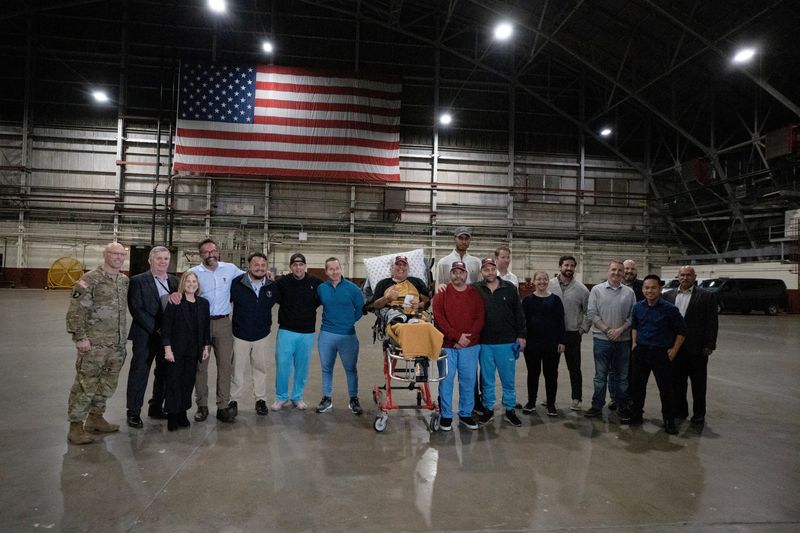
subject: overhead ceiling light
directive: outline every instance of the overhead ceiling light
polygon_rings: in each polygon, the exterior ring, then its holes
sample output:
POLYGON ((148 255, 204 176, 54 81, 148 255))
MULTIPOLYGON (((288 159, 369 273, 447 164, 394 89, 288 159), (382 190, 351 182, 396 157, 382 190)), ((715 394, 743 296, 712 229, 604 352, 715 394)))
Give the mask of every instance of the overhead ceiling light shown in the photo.
POLYGON ((262 44, 262 48, 264 52, 268 53, 272 53, 274 49, 273 44, 269 41, 264 40, 262 44))
POLYGON ((749 62, 753 58, 755 54, 755 48, 745 48, 738 51, 734 56, 732 60, 734 63, 741 64, 749 62))
POLYGON ((100 90, 95 90, 97 91, 93 91, 92 95, 97 102, 102 103, 106 103, 110 100, 108 96, 105 92, 100 90))
POLYGON ((507 40, 511 36, 513 32, 513 28, 511 24, 507 22, 501 22, 495 27, 494 34, 495 39, 500 40, 507 40))
POLYGON ((440 115, 439 122, 443 125, 447 125, 451 124, 452 120, 452 116, 448 113, 444 113, 440 115))
POLYGON ((208 6, 210 10, 216 13, 224 13, 226 10, 226 4, 225 0, 208 0, 208 6))
POLYGON ((608 127, 604 127, 604 128, 599 131, 601 132, 599 132, 601 136, 606 137, 610 136, 613 132, 613 130, 612 129, 608 127))

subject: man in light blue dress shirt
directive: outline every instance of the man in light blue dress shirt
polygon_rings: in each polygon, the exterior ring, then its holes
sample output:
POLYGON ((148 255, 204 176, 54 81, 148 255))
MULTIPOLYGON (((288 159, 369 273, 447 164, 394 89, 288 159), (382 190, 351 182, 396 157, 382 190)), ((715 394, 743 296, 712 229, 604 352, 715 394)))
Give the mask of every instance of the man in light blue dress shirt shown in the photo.
MULTIPOLYGON (((233 362, 233 337, 230 316, 232 309, 230 291, 233 280, 244 272, 233 264, 219 261, 219 248, 212 239, 206 239, 199 244, 199 251, 202 262, 189 270, 197 274, 200 284, 200 296, 209 301, 211 320, 211 340, 217 365, 216 403, 218 420, 229 423, 234 421, 236 414, 229 409, 233 362)), ((194 420, 203 422, 208 416, 208 375, 209 357, 198 365, 195 387, 196 402, 198 407, 194 420)))

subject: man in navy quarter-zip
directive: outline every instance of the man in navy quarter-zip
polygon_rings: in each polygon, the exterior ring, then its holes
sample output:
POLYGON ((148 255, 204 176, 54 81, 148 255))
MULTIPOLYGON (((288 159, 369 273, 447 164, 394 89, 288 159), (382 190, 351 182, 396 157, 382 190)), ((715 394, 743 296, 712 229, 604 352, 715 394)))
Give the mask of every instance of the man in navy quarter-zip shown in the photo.
POLYGON ((231 388, 231 400, 229 407, 235 417, 238 413, 238 401, 242 400, 246 371, 248 366, 252 368, 253 391, 256 400, 255 409, 257 415, 266 416, 268 412, 266 397, 267 338, 270 332, 272 323, 271 307, 279 300, 279 290, 277 284, 269 280, 266 276, 268 269, 268 259, 263 253, 255 252, 248 257, 248 271, 235 278, 232 283, 230 293, 233 306, 232 331, 233 335, 233 366, 231 388))

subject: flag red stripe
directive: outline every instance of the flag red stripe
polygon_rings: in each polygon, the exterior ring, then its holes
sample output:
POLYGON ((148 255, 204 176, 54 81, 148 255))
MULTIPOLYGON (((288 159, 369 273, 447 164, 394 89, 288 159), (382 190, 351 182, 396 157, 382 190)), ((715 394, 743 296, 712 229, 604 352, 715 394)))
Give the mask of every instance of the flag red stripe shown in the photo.
POLYGON ((383 141, 353 137, 330 137, 259 133, 253 133, 183 128, 178 128, 177 136, 188 138, 199 138, 238 141, 286 143, 295 144, 309 144, 335 146, 356 146, 388 150, 399 150, 400 145, 399 141, 383 141))
POLYGON ((401 92, 391 92, 365 88, 337 86, 332 86, 300 84, 260 81, 256 81, 256 90, 266 90, 282 92, 297 93, 323 94, 346 95, 392 100, 396 100, 401 96, 401 92))
POLYGON ((175 153, 192 156, 260 159, 302 161, 338 162, 347 163, 358 163, 375 165, 394 166, 399 166, 399 158, 388 158, 350 154, 324 153, 290 152, 267 150, 247 150, 227 148, 193 147, 178 145, 175 153))
POLYGON ((273 108, 318 111, 351 112, 390 117, 399 117, 400 113, 399 109, 394 110, 382 107, 354 104, 328 103, 318 102, 293 101, 273 99, 256 98, 255 103, 256 107, 267 108, 273 108))
POLYGON ((269 65, 257 65, 256 72, 260 74, 275 74, 295 76, 306 76, 318 78, 322 77, 332 79, 353 80, 370 81, 382 83, 399 85, 402 82, 398 76, 372 73, 345 73, 337 70, 317 68, 311 69, 300 67, 292 67, 269 65))
POLYGON ((347 129, 387 133, 397 133, 399 128, 395 125, 377 124, 356 121, 342 120, 333 120, 290 118, 286 117, 262 116, 258 115, 254 117, 254 123, 261 124, 315 128, 328 128, 347 129))
POLYGON ((174 169, 200 173, 239 174, 282 177, 315 178, 322 178, 339 181, 400 181, 400 173, 383 174, 363 172, 343 171, 317 171, 301 169, 288 169, 268 167, 241 167, 235 166, 190 164, 175 162, 174 169))

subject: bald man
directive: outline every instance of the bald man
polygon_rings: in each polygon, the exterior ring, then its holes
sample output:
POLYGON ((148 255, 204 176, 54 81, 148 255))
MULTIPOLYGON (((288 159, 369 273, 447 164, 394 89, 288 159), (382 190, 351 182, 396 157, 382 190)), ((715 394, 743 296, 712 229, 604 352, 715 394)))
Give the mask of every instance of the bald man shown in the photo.
POLYGON ((687 399, 688 381, 691 380, 693 407, 692 425, 701 426, 705 423, 706 408, 707 368, 709 357, 715 349, 718 330, 718 314, 716 296, 711 292, 696 286, 696 272, 692 266, 684 266, 678 272, 679 288, 665 295, 666 300, 676 305, 687 325, 687 338, 674 360, 672 373, 676 418, 686 418, 688 414, 688 403, 687 399))
POLYGON ((77 350, 76 377, 68 399, 68 417, 70 424, 68 439, 72 444, 88 444, 94 441, 87 432, 106 433, 118 431, 119 425, 108 423, 103 417, 107 401, 116 390, 119 374, 126 356, 127 326, 127 297, 129 286, 129 278, 120 272, 127 255, 127 249, 118 243, 109 243, 103 251, 103 263, 95 269, 83 275, 73 288, 69 309, 66 317, 67 331, 71 334, 77 350))

